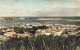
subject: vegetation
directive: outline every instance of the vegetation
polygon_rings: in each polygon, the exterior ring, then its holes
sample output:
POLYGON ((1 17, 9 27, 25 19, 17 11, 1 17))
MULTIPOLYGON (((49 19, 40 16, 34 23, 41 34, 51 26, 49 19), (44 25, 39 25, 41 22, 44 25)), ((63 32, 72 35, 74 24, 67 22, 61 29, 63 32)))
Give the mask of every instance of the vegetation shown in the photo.
POLYGON ((15 27, 14 28, 15 32, 17 33, 24 34, 24 30, 25 31, 27 30, 25 28, 15 27))
POLYGON ((0 31, 0 35, 4 35, 4 32, 0 31))
POLYGON ((15 32, 17 33, 24 34, 25 31, 27 31, 32 34, 35 34, 38 29, 47 29, 49 27, 45 26, 41 26, 37 27, 33 26, 32 28, 28 28, 18 27, 14 27, 15 32))
MULTIPOLYGON (((80 37, 78 36, 70 36, 66 38, 65 37, 55 36, 50 35, 50 36, 41 35, 37 37, 35 37, 35 36, 23 38, 13 38, 7 41, 2 44, 1 43, 1 48, 0 46, 1 50, 6 50, 4 49, 11 50, 77 50, 77 49, 80 45, 80 37)), ((79 49, 80 49, 80 48, 79 47, 79 49)))

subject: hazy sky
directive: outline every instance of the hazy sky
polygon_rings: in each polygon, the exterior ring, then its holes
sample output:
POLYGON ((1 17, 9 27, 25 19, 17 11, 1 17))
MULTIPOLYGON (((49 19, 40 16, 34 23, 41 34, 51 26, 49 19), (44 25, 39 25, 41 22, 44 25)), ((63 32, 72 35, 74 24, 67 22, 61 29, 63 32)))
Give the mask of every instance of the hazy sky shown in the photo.
POLYGON ((0 0, 0 17, 5 16, 80 16, 80 0, 0 0))

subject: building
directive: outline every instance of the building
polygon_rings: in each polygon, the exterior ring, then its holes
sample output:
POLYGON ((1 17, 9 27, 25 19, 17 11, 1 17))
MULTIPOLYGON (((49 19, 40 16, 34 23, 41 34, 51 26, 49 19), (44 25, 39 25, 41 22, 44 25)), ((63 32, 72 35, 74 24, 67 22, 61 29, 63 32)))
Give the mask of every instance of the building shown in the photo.
POLYGON ((30 34, 16 34, 18 38, 23 37, 28 37, 26 36, 30 37, 30 34))
POLYGON ((9 37, 10 35, 10 37, 14 35, 15 34, 17 34, 13 31, 11 32, 7 32, 3 34, 7 37, 9 37))

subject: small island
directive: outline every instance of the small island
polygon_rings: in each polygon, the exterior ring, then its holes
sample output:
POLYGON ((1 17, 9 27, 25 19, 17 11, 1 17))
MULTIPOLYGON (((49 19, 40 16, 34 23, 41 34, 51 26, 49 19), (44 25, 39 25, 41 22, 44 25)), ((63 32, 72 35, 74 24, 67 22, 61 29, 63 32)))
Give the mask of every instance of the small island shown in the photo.
POLYGON ((38 18, 40 19, 36 19, 39 20, 53 20, 55 18, 38 18))
POLYGON ((26 19, 21 17, 16 18, 14 17, 12 18, 9 17, 5 18, 0 18, 0 22, 8 22, 15 21, 17 19, 26 19))
POLYGON ((69 19, 57 18, 40 18, 36 20, 59 20, 70 21, 80 21, 80 19, 76 20, 69 19))
POLYGON ((64 20, 66 19, 58 18, 40 18, 38 19, 36 20, 64 20))
POLYGON ((20 19, 26 19, 24 18, 20 17, 22 18, 17 18, 20 19))

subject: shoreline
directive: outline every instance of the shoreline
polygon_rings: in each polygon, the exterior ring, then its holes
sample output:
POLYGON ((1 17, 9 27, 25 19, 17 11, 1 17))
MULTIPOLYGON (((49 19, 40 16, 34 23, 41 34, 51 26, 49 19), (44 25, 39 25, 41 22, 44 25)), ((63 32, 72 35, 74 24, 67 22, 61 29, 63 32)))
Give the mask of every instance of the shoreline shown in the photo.
POLYGON ((14 17, 10 17, 8 18, 0 18, 0 22, 5 22, 9 21, 7 22, 15 21, 17 19, 24 19, 26 18, 18 17, 20 18, 14 17))
POLYGON ((68 19, 56 18, 39 18, 36 20, 59 20, 70 21, 80 21, 80 19, 76 20, 68 19))

